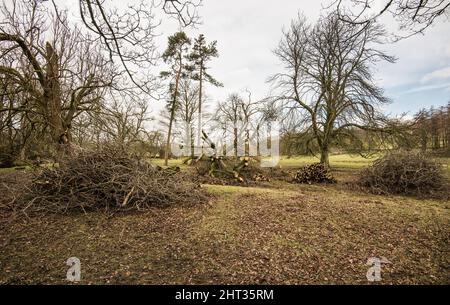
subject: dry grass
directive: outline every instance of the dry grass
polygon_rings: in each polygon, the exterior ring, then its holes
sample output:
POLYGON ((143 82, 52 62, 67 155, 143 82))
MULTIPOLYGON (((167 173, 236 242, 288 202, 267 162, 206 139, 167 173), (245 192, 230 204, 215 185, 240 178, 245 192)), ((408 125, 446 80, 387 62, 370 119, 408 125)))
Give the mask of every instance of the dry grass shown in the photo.
POLYGON ((450 206, 448 202, 412 199, 399 196, 376 196, 350 191, 337 185, 298 185, 278 182, 271 188, 262 188, 230 186, 205 186, 214 199, 209 204, 192 207, 175 206, 163 209, 154 208, 142 213, 117 214, 112 218, 97 212, 73 215, 49 215, 32 219, 13 218, 8 214, 2 214, 0 220, 0 283, 65 283, 66 259, 72 256, 80 257, 82 265, 82 283, 173 284, 244 284, 366 283, 367 259, 372 256, 388 258, 391 264, 382 266, 382 284, 401 284, 450 283, 450 259, 449 250, 450 206))
MULTIPOLYGON (((292 184, 281 181, 272 181, 263 187, 250 187, 207 185, 202 187, 212 195, 209 204, 193 206, 171 206, 164 209, 153 207, 143 212, 120 212, 112 217, 97 211, 84 214, 34 216, 30 218, 18 217, 6 211, 0 212, 0 283, 19 284, 66 283, 66 259, 73 256, 80 258, 82 265, 82 284, 242 284, 307 284, 317 283, 366 284, 367 258, 385 256, 391 263, 382 267, 382 284, 450 284, 450 202, 427 199, 422 200, 400 196, 369 195, 363 192, 350 190, 341 183, 355 179, 356 169, 372 161, 341 156, 331 158, 332 173, 340 183, 333 185, 314 185, 292 184)), ((281 160, 281 166, 293 169, 302 165, 301 158, 281 160)), ((448 170, 448 158, 444 166, 448 170)))

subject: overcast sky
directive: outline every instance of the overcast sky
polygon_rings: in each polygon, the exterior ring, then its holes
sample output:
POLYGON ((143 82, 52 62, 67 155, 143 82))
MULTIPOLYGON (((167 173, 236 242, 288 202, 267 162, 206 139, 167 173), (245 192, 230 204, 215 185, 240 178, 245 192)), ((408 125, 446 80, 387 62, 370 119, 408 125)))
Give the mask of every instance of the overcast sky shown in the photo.
MULTIPOLYGON (((202 23, 197 29, 185 29, 189 36, 195 37, 202 32, 208 41, 217 40, 220 57, 210 62, 211 74, 224 84, 223 88, 206 87, 206 91, 212 103, 226 98, 229 93, 242 91, 246 87, 251 90, 255 99, 265 97, 268 92, 267 78, 282 69, 272 51, 277 45, 281 37, 281 31, 300 11, 313 21, 320 15, 322 7, 329 1, 297 0, 285 0, 281 1, 269 0, 204 0, 200 12, 202 23)), ((403 112, 413 113, 424 107, 445 105, 450 99, 450 22, 440 22, 426 31, 425 36, 418 35, 391 45, 384 45, 383 49, 399 58, 395 64, 379 64, 376 79, 394 103, 386 107, 387 111, 395 114, 403 112)), ((163 20, 159 30, 162 35, 157 39, 161 53, 167 45, 167 37, 179 29, 176 21, 159 14, 163 20)), ((122 4, 127 1, 119 1, 113 0, 114 4, 122 4)), ((160 106, 155 106, 155 113, 160 106)))

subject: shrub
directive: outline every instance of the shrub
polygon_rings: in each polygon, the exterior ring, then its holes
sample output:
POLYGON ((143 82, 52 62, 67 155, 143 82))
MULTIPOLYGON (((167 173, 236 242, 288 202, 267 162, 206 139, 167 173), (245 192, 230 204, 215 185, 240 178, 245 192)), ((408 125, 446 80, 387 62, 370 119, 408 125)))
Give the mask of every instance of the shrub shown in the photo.
POLYGON ((375 194, 400 194, 417 196, 421 197, 423 196, 440 197, 448 195, 448 183, 442 172, 441 165, 428 156, 420 153, 402 152, 387 155, 376 161, 370 166, 360 171, 357 183, 359 186, 375 194))

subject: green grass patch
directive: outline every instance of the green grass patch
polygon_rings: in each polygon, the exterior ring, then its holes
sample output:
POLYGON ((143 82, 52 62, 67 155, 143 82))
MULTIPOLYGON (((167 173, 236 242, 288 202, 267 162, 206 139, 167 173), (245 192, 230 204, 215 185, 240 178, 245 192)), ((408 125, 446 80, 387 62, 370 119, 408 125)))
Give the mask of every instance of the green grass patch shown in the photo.
MULTIPOLYGON (((180 159, 169 159, 168 162, 168 166, 170 167, 175 166, 184 167, 187 165, 183 164, 183 162, 184 159, 178 158, 180 159)), ((149 161, 152 164, 157 165, 162 167, 166 166, 164 164, 164 159, 156 158, 149 159, 149 161)))
MULTIPOLYGON (((341 154, 339 155, 330 155, 330 166, 332 167, 339 168, 358 169, 369 165, 378 158, 377 156, 366 158, 359 155, 341 154)), ((279 163, 280 167, 293 168, 300 167, 308 164, 320 162, 320 158, 312 156, 297 156, 289 158, 282 156, 279 163)))

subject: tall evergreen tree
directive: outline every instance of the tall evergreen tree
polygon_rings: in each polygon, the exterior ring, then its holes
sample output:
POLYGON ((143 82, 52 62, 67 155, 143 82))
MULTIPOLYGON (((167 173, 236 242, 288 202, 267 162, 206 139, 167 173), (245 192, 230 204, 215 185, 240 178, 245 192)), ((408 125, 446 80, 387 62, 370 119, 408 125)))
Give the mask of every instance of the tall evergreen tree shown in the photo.
POLYGON ((172 81, 169 91, 170 96, 168 108, 170 112, 168 131, 165 152, 165 160, 164 164, 168 166, 168 161, 170 149, 170 141, 177 103, 179 89, 180 79, 187 76, 188 67, 185 62, 188 56, 188 49, 191 44, 191 41, 184 32, 178 32, 168 38, 168 46, 162 56, 164 62, 170 65, 170 70, 161 72, 161 77, 166 78, 172 78, 171 83, 172 81))
POLYGON ((207 71, 208 70, 207 63, 213 58, 219 56, 216 45, 217 45, 217 41, 214 41, 208 44, 207 43, 203 34, 201 34, 195 39, 193 49, 189 57, 191 64, 190 68, 192 73, 192 78, 199 82, 198 107, 199 120, 198 121, 197 146, 200 146, 201 138, 201 127, 202 123, 201 121, 202 117, 203 87, 204 82, 209 83, 215 86, 224 86, 220 82, 213 78, 207 71))

